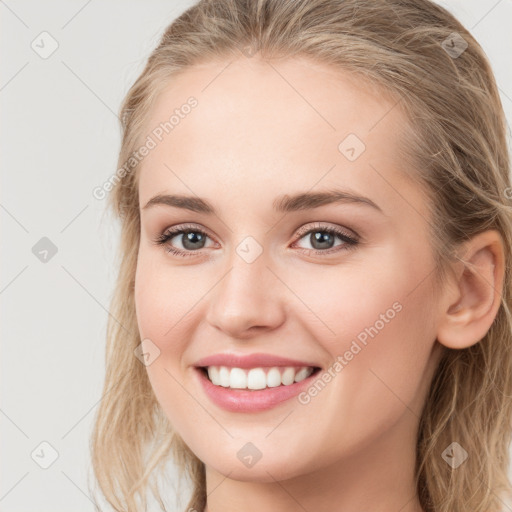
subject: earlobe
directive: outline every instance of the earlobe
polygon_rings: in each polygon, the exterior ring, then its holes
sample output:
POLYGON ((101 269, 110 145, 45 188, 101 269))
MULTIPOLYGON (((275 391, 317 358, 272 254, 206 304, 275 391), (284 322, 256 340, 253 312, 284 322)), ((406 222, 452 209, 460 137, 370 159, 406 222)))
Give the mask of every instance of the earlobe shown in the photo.
POLYGON ((446 290, 441 296, 441 314, 438 325, 437 340, 442 344, 450 348, 457 349, 467 348, 477 343, 485 336, 492 324, 500 307, 504 275, 504 249, 503 240, 499 232, 495 230, 490 230, 477 235, 463 245, 461 259, 465 262, 462 268, 458 262, 459 270, 454 275, 454 281, 447 286, 446 290))

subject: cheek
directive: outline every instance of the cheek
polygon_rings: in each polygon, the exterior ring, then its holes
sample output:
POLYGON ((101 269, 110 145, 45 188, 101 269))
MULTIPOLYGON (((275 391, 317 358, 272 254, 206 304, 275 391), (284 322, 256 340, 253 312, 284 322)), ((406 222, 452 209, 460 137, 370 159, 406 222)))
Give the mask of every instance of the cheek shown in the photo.
POLYGON ((135 303, 137 320, 141 339, 148 339, 158 347, 159 354, 146 369, 150 383, 157 399, 176 431, 186 431, 190 426, 189 422, 199 422, 204 419, 193 397, 186 387, 181 363, 187 344, 187 339, 191 338, 195 324, 193 314, 187 314, 201 296, 201 291, 194 287, 190 288, 190 278, 178 269, 174 271, 169 268, 165 269, 152 263, 155 258, 140 252, 135 280, 135 303))
POLYGON ((135 303, 137 320, 141 338, 149 338, 157 345, 166 360, 170 354, 180 354, 187 338, 186 334, 188 330, 192 328, 193 309, 205 294, 207 289, 203 290, 189 269, 180 268, 174 269, 157 263, 155 257, 140 251, 135 281, 135 303))
POLYGON ((331 272, 329 279, 311 274, 296 283, 294 290, 311 311, 300 316, 302 330, 310 333, 330 356, 332 361, 341 361, 332 372, 341 377, 333 379, 332 391, 352 403, 344 410, 360 410, 361 416, 381 404, 396 403, 399 407, 403 406, 397 396, 406 402, 414 401, 419 387, 425 378, 424 374, 435 339, 434 308, 429 279, 425 279, 431 269, 425 264, 426 258, 400 258, 400 254, 411 254, 406 251, 390 250, 386 258, 382 258, 362 268, 340 268, 340 272, 331 272))
MULTIPOLYGON (((362 273, 352 269, 327 279, 316 279, 311 274, 294 290, 315 314, 302 317, 302 330, 310 333, 332 358, 333 363, 327 370, 332 377, 325 379, 326 385, 312 385, 302 399, 304 418, 313 423, 319 440, 313 451, 323 452, 326 461, 375 437, 393 426, 401 416, 410 414, 409 421, 420 416, 427 378, 426 371, 435 337, 431 305, 432 300, 428 279, 419 284, 429 272, 420 264, 391 259, 374 268, 375 272, 362 273), (334 439, 328 446, 319 439, 334 439)), ((281 443, 290 443, 284 428, 277 436, 282 434, 281 443)))
POLYGON ((419 326, 430 318, 428 314, 431 298, 428 293, 427 282, 420 284, 427 272, 423 266, 414 263, 398 260, 390 253, 388 261, 381 259, 377 262, 365 262, 365 266, 357 266, 312 270, 308 273, 289 273, 283 280, 294 283, 293 288, 296 298, 290 297, 291 310, 300 319, 303 327, 326 346, 331 354, 339 354, 348 349, 352 339, 357 338, 363 343, 384 332, 399 329, 404 326, 411 317, 416 320, 409 327, 419 326))

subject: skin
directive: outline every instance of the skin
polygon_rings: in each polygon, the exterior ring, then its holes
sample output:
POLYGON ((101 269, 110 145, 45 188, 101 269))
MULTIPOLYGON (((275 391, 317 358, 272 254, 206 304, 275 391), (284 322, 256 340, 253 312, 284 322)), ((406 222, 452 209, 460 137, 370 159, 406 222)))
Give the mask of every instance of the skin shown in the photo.
MULTIPOLYGON (((487 231, 463 245, 462 254, 475 265, 473 274, 454 264, 453 277, 442 287, 433 287, 433 254, 428 239, 427 201, 398 153, 398 141, 408 128, 404 116, 394 104, 346 73, 301 58, 270 63, 247 57, 237 60, 212 62, 189 69, 167 86, 148 115, 145 135, 194 95, 199 104, 145 157, 140 169, 141 238, 135 284, 137 319, 142 339, 149 338, 161 353, 146 369, 157 399, 179 435, 206 467, 208 512, 255 511, 326 511, 421 512, 413 480, 417 426, 426 394, 444 346, 462 349, 479 341, 488 330, 498 310, 503 276, 503 247, 499 232, 487 231), (262 352, 314 362, 326 370, 349 349, 353 340, 398 301, 402 308, 307 405, 291 399, 270 410, 254 413, 230 413, 211 403, 199 384, 192 366, 200 358, 220 352, 243 354, 262 352), (278 195, 307 191, 317 192, 338 187, 372 199, 383 212, 358 203, 329 204, 310 210, 284 214, 273 211, 272 202, 278 195), (191 223, 209 234, 204 247, 187 257, 176 256, 152 241, 170 227, 191 223), (359 235, 359 244, 349 251, 336 235, 331 242, 339 252, 323 255, 308 234, 297 237, 299 228, 319 223, 359 235), (191 195, 207 199, 218 210, 215 216, 162 205, 143 208, 152 196, 168 193, 191 195), (355 161, 349 161, 337 147, 350 132, 356 134, 367 148, 355 161), (264 252, 249 264, 235 250, 248 235, 257 240, 264 252), (237 453, 249 440, 261 451, 261 459, 249 469, 237 459, 237 453)), ((182 234, 167 243, 185 251, 182 234)))

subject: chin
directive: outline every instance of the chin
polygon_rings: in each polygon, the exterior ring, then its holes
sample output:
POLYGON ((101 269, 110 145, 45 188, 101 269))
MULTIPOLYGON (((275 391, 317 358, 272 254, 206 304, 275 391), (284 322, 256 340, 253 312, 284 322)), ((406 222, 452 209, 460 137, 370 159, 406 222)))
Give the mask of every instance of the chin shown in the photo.
POLYGON ((236 454, 233 458, 232 452, 219 454, 211 454, 207 457, 200 458, 206 466, 223 475, 238 481, 268 483, 290 479, 300 475, 312 471, 308 462, 300 458, 297 461, 281 452, 276 448, 271 455, 267 456, 263 452, 260 458, 250 465, 250 461, 245 465, 243 461, 244 458, 243 453, 236 454))

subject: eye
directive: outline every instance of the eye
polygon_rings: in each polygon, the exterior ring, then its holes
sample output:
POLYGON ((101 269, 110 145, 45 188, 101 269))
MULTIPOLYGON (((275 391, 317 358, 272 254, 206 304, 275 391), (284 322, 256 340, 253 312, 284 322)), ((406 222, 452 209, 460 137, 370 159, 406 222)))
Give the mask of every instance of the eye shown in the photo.
POLYGON ((171 253, 180 256, 190 256, 199 250, 204 248, 204 244, 209 235, 203 230, 194 225, 182 225, 168 230, 167 230, 156 238, 154 241, 157 245, 167 246, 166 250, 171 253), (170 244, 172 239, 181 237, 181 243, 184 249, 184 250, 175 247, 170 244))
POLYGON ((317 222, 313 227, 309 226, 300 229, 298 233, 298 240, 305 239, 311 244, 312 249, 306 248, 301 248, 301 252, 312 253, 316 255, 329 254, 335 253, 345 250, 353 249, 358 243, 358 238, 340 228, 331 226, 327 226, 317 222), (342 243, 334 246, 335 238, 341 239, 342 243))
MULTIPOLYGON (((329 226, 318 223, 312 226, 311 225, 301 228, 298 232, 298 241, 309 235, 307 239, 312 246, 312 249, 299 247, 300 252, 317 255, 323 255, 350 249, 354 248, 358 243, 358 238, 338 227, 329 226), (336 238, 340 239, 342 243, 337 245, 333 245, 336 238)), ((198 252, 205 247, 206 240, 210 238, 207 232, 194 225, 182 225, 165 231, 154 240, 154 244, 166 246, 166 251, 178 256, 191 256, 198 252), (175 238, 181 241, 182 249, 174 247, 170 242, 175 238)))

